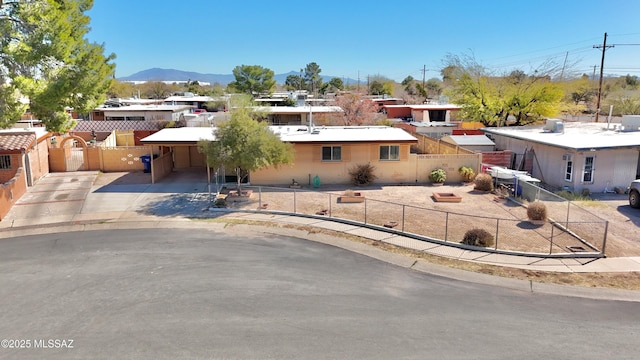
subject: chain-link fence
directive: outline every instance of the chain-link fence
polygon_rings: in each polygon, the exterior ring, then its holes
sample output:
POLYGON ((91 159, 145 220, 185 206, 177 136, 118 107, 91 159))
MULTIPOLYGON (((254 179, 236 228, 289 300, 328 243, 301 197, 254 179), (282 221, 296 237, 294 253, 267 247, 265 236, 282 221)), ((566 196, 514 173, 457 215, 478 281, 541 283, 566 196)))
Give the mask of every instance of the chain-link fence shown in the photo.
POLYGON ((493 236, 494 244, 491 248, 496 251, 513 252, 541 255, 552 254, 566 254, 603 253, 608 223, 576 205, 538 188, 531 188, 524 182, 521 186, 521 198, 542 201, 547 205, 550 220, 540 224, 534 224, 527 219, 526 207, 512 199, 503 199, 507 217, 503 218, 465 214, 366 198, 355 193, 347 197, 343 194, 310 190, 255 186, 246 186, 242 188, 252 190, 253 194, 247 201, 232 203, 234 208, 255 210, 278 211, 308 215, 323 216, 391 229, 394 231, 449 243, 460 243, 469 229, 483 229, 493 236))

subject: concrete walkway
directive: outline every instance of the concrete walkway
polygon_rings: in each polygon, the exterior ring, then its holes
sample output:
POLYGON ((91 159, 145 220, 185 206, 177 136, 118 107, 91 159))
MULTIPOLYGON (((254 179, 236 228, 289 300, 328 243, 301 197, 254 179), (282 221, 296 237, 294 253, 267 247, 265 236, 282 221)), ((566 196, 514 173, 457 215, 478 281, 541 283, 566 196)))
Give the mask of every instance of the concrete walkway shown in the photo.
MULTIPOLYGON (((175 173, 157 184, 150 184, 147 180, 148 174, 130 173, 69 172, 65 173, 53 173, 42 179, 17 202, 4 220, 0 222, 0 234, 2 238, 34 234, 97 229, 107 226, 138 227, 144 226, 199 227, 210 223, 193 219, 215 218, 224 221, 243 220, 322 228, 422 251, 429 254, 469 261, 532 270, 560 272, 640 272, 640 257, 627 257, 592 259, 553 259, 523 256, 496 254, 469 250, 417 240, 409 237, 380 230, 323 219, 264 212, 248 212, 212 211, 208 209, 208 192, 206 178, 200 173, 175 173)), ((281 227, 281 232, 286 231, 287 227, 281 227)))

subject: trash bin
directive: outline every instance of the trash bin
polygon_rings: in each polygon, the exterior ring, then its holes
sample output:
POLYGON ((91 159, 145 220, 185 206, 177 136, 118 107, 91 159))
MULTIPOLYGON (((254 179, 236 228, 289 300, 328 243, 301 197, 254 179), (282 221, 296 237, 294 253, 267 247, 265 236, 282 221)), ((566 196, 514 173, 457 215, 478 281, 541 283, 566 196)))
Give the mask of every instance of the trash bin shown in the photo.
POLYGON ((141 155, 140 158, 144 166, 144 173, 150 173, 151 171, 151 156, 149 155, 141 155))

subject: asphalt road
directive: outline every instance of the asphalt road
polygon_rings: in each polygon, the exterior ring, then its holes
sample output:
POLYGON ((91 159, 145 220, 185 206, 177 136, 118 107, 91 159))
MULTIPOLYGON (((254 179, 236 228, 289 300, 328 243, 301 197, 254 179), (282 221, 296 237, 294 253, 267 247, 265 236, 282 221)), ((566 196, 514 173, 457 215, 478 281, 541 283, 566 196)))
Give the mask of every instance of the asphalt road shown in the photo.
POLYGON ((452 280, 402 268, 324 244, 289 237, 188 229, 151 229, 95 231, 33 236, 0 240, 0 339, 10 339, 13 346, 30 344, 30 348, 16 349, 0 348, 0 358, 125 359, 230 358, 253 359, 348 359, 570 359, 637 358, 640 329, 640 303, 609 301, 536 294, 452 280))

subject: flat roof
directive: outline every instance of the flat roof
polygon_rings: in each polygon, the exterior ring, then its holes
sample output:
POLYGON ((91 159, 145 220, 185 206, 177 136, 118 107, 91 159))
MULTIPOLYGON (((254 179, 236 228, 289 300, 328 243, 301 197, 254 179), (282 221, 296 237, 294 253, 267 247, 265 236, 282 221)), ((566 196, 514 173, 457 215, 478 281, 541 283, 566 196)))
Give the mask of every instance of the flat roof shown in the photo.
POLYGON ((461 106, 453 104, 417 104, 415 105, 383 105, 384 108, 408 108, 416 110, 458 110, 462 108, 461 106))
POLYGON ((157 104, 146 105, 140 104, 136 104, 132 105, 129 105, 117 107, 104 107, 93 109, 97 111, 110 112, 119 112, 142 111, 170 111, 174 112, 186 110, 193 108, 188 105, 179 105, 157 104))
POLYGON ((600 149, 633 148, 640 147, 640 132, 625 132, 619 131, 620 124, 593 123, 573 122, 564 122, 564 132, 557 133, 545 131, 543 126, 529 126, 486 128, 479 129, 486 133, 514 138, 552 146, 556 147, 581 151, 587 151, 591 149, 600 149))
POLYGON ((489 145, 494 147, 495 143, 485 135, 446 135, 445 137, 452 139, 456 144, 461 145, 489 145))
POLYGON ((216 141, 213 132, 214 128, 210 127, 181 127, 179 128, 165 128, 142 139, 140 141, 144 143, 154 144, 177 143, 196 143, 202 140, 216 141))
POLYGON ((189 101, 206 102, 218 100, 220 100, 223 98, 215 98, 208 96, 201 96, 197 95, 199 96, 169 96, 162 101, 167 102, 172 102, 189 101))
MULTIPOLYGON (((332 126, 314 127, 311 133, 308 126, 270 126, 269 128, 275 133, 279 135, 282 141, 294 143, 311 142, 333 143, 338 142, 342 143, 351 142, 417 142, 417 139, 402 129, 384 126, 370 126, 352 127, 332 126)), ((201 140, 216 141, 212 131, 216 128, 202 127, 184 127, 182 128, 165 128, 149 136, 142 139, 141 142, 149 144, 176 143, 194 144, 201 140)))
POLYGON ((269 113, 292 114, 302 114, 311 112, 312 113, 340 113, 344 112, 342 108, 338 106, 295 106, 291 107, 287 106, 259 106, 254 108, 258 111, 269 113))

